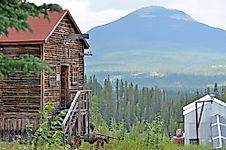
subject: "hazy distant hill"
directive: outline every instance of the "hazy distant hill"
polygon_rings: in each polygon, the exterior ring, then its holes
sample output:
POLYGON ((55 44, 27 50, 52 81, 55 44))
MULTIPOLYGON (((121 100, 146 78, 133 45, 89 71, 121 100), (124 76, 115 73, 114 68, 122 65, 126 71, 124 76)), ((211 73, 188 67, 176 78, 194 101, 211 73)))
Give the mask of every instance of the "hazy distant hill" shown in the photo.
POLYGON ((89 31, 91 50, 95 56, 87 59, 87 68, 89 72, 96 71, 113 71, 139 73, 144 73, 160 75, 173 74, 202 75, 219 75, 226 74, 226 31, 208 26, 198 22, 182 11, 154 6, 156 7, 148 7, 140 9, 128 15, 108 24, 96 27, 89 31))

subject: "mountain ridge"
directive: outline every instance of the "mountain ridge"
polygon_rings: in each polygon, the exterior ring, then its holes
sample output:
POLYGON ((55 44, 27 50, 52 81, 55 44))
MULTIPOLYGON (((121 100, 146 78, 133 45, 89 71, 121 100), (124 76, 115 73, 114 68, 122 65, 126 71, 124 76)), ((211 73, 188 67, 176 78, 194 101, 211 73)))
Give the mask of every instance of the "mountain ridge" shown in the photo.
POLYGON ((122 72, 154 73, 157 72, 161 74, 177 74, 200 75, 226 75, 226 48, 226 31, 222 29, 212 27, 197 21, 187 14, 182 11, 160 7, 152 6, 139 9, 119 19, 107 24, 93 28, 88 33, 90 34, 90 38, 89 42, 91 46, 90 50, 93 51, 93 57, 86 59, 87 65, 87 71, 92 72, 106 71, 111 72, 117 71, 122 72))

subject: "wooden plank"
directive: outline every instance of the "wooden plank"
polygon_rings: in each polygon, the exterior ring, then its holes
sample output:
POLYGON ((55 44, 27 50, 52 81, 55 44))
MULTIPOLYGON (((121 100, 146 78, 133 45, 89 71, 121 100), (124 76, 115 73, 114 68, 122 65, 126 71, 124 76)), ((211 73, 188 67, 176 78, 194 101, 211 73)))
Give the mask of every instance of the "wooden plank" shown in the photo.
POLYGON ((0 131, 3 130, 4 126, 4 118, 0 118, 0 131))
POLYGON ((65 35, 64 38, 66 40, 76 40, 85 39, 89 39, 89 34, 67 34, 69 35, 65 35))

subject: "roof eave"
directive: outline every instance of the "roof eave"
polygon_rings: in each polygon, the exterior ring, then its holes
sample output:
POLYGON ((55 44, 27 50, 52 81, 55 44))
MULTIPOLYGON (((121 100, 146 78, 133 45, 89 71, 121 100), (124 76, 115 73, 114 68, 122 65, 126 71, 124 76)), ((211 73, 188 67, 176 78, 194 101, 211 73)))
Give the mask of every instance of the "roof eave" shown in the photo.
POLYGON ((62 20, 65 16, 67 14, 68 10, 64 10, 66 11, 64 13, 59 20, 57 22, 53 28, 48 34, 44 41, 45 41, 45 44, 49 38, 53 33, 62 20))
POLYGON ((39 45, 44 43, 44 41, 42 40, 38 41, 7 41, 3 42, 5 41, 1 42, 0 43, 1 46, 12 45, 22 45, 35 44, 39 45))
MULTIPOLYGON (((195 110, 195 102, 196 102, 200 101, 206 98, 208 98, 209 95, 207 95, 203 97, 187 105, 183 107, 183 115, 185 115, 195 110)), ((214 98, 213 101, 213 103, 216 103, 225 107, 226 107, 226 103, 225 103, 220 100, 216 98, 214 98)), ((199 103, 197 104, 197 108, 199 108, 203 105, 200 103, 199 103)), ((203 104, 206 105, 210 103, 208 103, 203 104)))
MULTIPOLYGON (((82 33, 78 26, 74 20, 72 16, 68 10, 67 9, 67 14, 68 14, 70 18, 73 23, 73 24, 78 32, 81 34, 82 34, 82 33)), ((82 39, 82 40, 84 43, 85 47, 83 48, 88 49, 90 47, 88 43, 85 39, 82 39)))
MULTIPOLYGON (((64 14, 63 14, 54 27, 48 35, 45 40, 45 42, 46 44, 49 38, 58 26, 62 20, 66 15, 67 13, 73 23, 74 26, 79 33, 82 34, 81 30, 79 29, 77 25, 69 11, 70 10, 65 10, 64 14)), ((90 47, 88 43, 85 39, 82 39, 82 40, 84 43, 85 47, 83 48, 88 49, 90 47)))

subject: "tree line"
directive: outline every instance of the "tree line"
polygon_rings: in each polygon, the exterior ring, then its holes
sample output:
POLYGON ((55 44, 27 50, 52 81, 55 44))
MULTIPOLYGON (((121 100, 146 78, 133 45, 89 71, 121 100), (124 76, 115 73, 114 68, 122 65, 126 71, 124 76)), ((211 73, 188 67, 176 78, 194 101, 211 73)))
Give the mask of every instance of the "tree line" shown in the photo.
POLYGON ((106 127, 110 128, 113 122, 118 124, 122 124, 128 130, 135 124, 138 122, 143 123, 152 121, 156 114, 160 114, 160 115, 164 121, 164 132, 171 137, 175 132, 176 128, 183 128, 183 106, 184 106, 201 97, 207 94, 214 93, 216 97, 221 99, 226 102, 226 86, 218 87, 217 83, 215 83, 213 88, 207 87, 206 89, 193 91, 194 92, 185 92, 179 91, 173 95, 168 91, 164 89, 161 89, 156 86, 150 88, 146 87, 140 87, 136 84, 123 80, 116 79, 112 81, 110 76, 107 77, 102 84, 98 81, 95 76, 88 77, 90 78, 85 77, 85 85, 86 89, 93 90, 93 95, 90 102, 90 116, 93 123, 99 127, 106 127))

